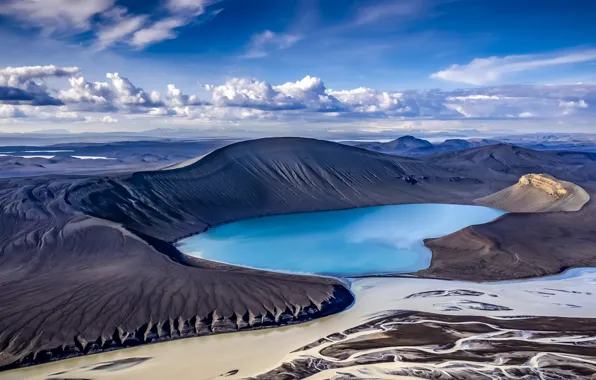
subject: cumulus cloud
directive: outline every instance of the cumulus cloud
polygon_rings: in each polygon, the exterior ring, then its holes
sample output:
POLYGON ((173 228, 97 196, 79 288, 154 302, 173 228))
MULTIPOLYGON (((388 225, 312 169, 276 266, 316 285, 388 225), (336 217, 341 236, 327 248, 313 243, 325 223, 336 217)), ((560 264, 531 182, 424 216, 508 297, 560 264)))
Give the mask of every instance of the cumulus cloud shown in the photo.
POLYGON ((37 66, 7 67, 0 70, 0 102, 7 102, 24 103, 36 105, 59 105, 62 103, 50 95, 44 80, 51 77, 65 77, 79 73, 79 68, 75 67, 60 67, 52 65, 46 66, 37 66))
POLYGON ((590 108, 588 104, 585 100, 581 99, 582 100, 574 101, 560 101, 559 103, 559 107, 563 109, 562 115, 569 115, 574 114, 579 110, 590 108))
POLYGON ((12 102, 16 102, 16 103, 25 101, 26 102, 33 101, 34 99, 33 95, 29 94, 28 92, 18 88, 6 86, 0 86, 0 103, 12 102))
POLYGON ((112 97, 112 90, 109 83, 105 82, 87 82, 84 77, 80 76, 81 77, 73 77, 69 78, 70 88, 60 91, 58 95, 59 99, 65 103, 86 103, 96 105, 103 105, 101 106, 109 105, 110 100, 112 97))
POLYGON ((206 85, 206 89, 212 93, 212 104, 222 107, 240 107, 264 110, 288 110, 307 109, 317 111, 330 111, 337 110, 340 106, 340 102, 331 95, 327 94, 325 86, 320 78, 307 76, 298 82, 290 82, 277 86, 273 86, 267 82, 246 78, 234 78, 219 86, 206 85))
POLYGON ((106 123, 117 123, 118 121, 119 120, 109 115, 107 115, 101 118, 101 122, 106 123))
POLYGON ((0 83, 6 83, 5 85, 17 87, 35 79, 41 79, 49 77, 67 77, 76 74, 80 71, 78 67, 61 67, 53 65, 49 65, 45 66, 33 66, 11 67, 10 66, 0 70, 0 83))
POLYGON ((144 107, 158 107, 164 104, 158 91, 151 91, 150 93, 146 93, 143 89, 135 86, 128 78, 122 77, 117 73, 109 73, 105 76, 111 80, 115 95, 120 103, 124 105, 136 105, 144 107))
POLYGON ((14 118, 25 117, 26 115, 21 110, 16 107, 12 105, 2 104, 0 104, 0 119, 5 119, 14 118))
POLYGON ((397 92, 380 92, 373 89, 361 87, 353 90, 331 91, 329 93, 340 101, 350 109, 355 112, 364 113, 374 113, 387 112, 399 114, 405 113, 412 110, 405 103, 405 97, 403 93, 397 92))
MULTIPOLYGON (((168 84, 162 93, 156 90, 145 90, 127 77, 116 73, 108 73, 103 81, 88 81, 77 67, 33 66, 0 69, 0 92, 1 118, 8 121, 23 118, 60 122, 117 123, 120 115, 125 114, 127 119, 139 117, 194 121, 224 121, 239 123, 245 120, 263 120, 285 122, 296 120, 312 122, 344 122, 354 119, 366 119, 372 122, 377 119, 401 120, 416 119, 454 120, 475 119, 529 119, 594 117, 596 114, 592 106, 596 101, 596 84, 550 85, 520 85, 479 87, 446 91, 438 90, 381 91, 365 87, 343 90, 328 89, 321 78, 308 76, 296 81, 277 85, 251 78, 233 78, 220 85, 207 85, 208 98, 202 99, 195 95, 185 94, 174 84, 168 84), (67 78, 55 89, 47 87, 45 78, 67 78), (43 97, 52 98, 52 102, 39 102, 43 97)), ((54 84, 60 81, 47 81, 54 84)))
POLYGON ((174 107, 179 107, 191 105, 200 105, 206 103, 201 100, 195 95, 187 95, 183 94, 181 90, 177 88, 174 84, 169 84, 167 87, 166 97, 169 101, 174 107))
POLYGON ((143 112, 138 109, 160 107, 164 105, 160 93, 156 91, 146 92, 141 88, 134 85, 128 78, 120 76, 120 73, 109 73, 105 75, 109 82, 87 82, 83 76, 69 78, 70 88, 62 90, 58 93, 58 98, 66 104, 73 105, 80 110, 93 111, 110 111, 121 110, 129 112, 143 112))
POLYGON ((338 111, 343 107, 340 101, 328 92, 322 80, 317 77, 306 76, 301 80, 294 82, 289 82, 273 88, 275 90, 288 97, 294 99, 298 99, 306 108, 323 112, 329 112, 338 111))
POLYGON ((261 58, 267 56, 273 51, 283 50, 292 46, 301 39, 300 35, 276 33, 266 29, 264 32, 254 35, 251 39, 247 47, 246 52, 243 56, 245 58, 261 58))
POLYGON ((232 78, 222 85, 217 86, 211 85, 206 85, 205 88, 211 92, 212 100, 213 104, 220 107, 240 107, 260 109, 273 109, 277 110, 302 108, 302 106, 297 100, 287 97, 283 94, 275 90, 268 82, 247 78, 232 78))
POLYGON ((455 64, 444 70, 432 74, 429 78, 475 85, 482 85, 499 81, 506 75, 545 67, 587 62, 596 60, 596 50, 592 49, 578 52, 566 52, 544 55, 516 55, 500 57, 476 58, 466 65, 455 64))

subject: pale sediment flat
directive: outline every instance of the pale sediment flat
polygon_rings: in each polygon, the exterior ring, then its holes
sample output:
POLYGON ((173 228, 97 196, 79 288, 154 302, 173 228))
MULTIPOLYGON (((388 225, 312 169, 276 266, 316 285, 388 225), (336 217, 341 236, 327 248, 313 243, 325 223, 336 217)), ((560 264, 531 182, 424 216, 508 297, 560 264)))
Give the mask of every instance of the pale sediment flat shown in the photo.
MULTIPOLYGON (((259 216, 405 203, 441 203, 466 204, 515 184, 524 173, 546 173, 581 186, 594 195, 596 155, 559 152, 538 152, 507 146, 477 148, 423 160, 390 156, 324 141, 294 138, 276 138, 242 142, 219 149, 193 164, 178 169, 138 172, 133 174, 78 177, 54 176, 1 180, 0 191, 0 366, 32 364, 151 342, 300 322, 345 310, 354 299, 342 282, 332 278, 292 275, 251 270, 184 256, 173 245, 179 240, 221 224, 259 216)), ((578 213, 507 214, 488 224, 469 227, 446 237, 426 242, 433 252, 432 265, 419 276, 474 280, 511 279, 558 273, 569 267, 595 266, 596 235, 592 230, 596 217, 593 202, 588 202, 578 213)))
POLYGON ((390 379, 409 375, 413 378, 423 378, 427 375, 451 374, 452 378, 483 379, 482 372, 493 373, 495 380, 505 375, 500 371, 524 371, 530 377, 538 371, 549 372, 551 364, 570 365, 580 373, 594 367, 596 346, 596 305, 593 301, 596 290, 596 273, 593 269, 573 276, 556 276, 526 281, 479 283, 412 278, 355 278, 350 286, 357 300, 350 309, 338 314, 298 325, 258 331, 249 331, 168 342, 115 351, 100 355, 76 358, 0 374, 2 380, 30 379, 45 380, 61 374, 62 378, 125 379, 136 378, 150 380, 168 378, 192 378, 197 380, 258 378, 262 379, 339 378, 367 378, 390 379), (130 363, 143 358, 148 358, 133 366, 117 371, 94 370, 109 363, 130 363), (549 357, 544 351, 556 354, 549 357))

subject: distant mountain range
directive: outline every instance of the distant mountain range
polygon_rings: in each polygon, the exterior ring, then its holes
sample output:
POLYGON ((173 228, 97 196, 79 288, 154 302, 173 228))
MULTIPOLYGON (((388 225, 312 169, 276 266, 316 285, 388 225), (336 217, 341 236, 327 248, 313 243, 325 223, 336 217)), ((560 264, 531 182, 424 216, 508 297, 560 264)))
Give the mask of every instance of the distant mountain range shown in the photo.
POLYGON ((418 157, 427 156, 451 152, 477 147, 500 144, 507 144, 537 150, 558 150, 577 151, 596 152, 596 139, 591 135, 557 134, 542 135, 540 134, 533 134, 529 135, 522 135, 504 136, 496 138, 492 138, 448 139, 439 143, 435 143, 409 135, 403 136, 387 142, 344 142, 344 144, 355 146, 369 150, 388 154, 412 157, 418 157))
POLYGON ((499 141, 486 139, 472 139, 468 140, 460 139, 448 139, 438 144, 434 144, 429 141, 409 135, 407 135, 388 142, 359 142, 351 143, 349 142, 346 144, 382 153, 414 157, 430 155, 449 152, 481 146, 489 145, 499 143, 499 141))

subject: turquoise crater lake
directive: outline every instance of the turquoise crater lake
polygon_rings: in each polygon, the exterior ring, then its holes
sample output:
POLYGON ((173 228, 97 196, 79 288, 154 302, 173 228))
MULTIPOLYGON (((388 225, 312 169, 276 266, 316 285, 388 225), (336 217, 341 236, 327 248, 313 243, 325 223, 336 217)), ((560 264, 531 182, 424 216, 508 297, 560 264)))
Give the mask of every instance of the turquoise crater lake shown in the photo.
POLYGON ((254 268, 291 272, 341 276, 414 272, 429 267, 432 252, 423 245, 423 239, 447 235, 470 225, 486 223, 505 213, 500 210, 479 206, 440 204, 407 204, 332 211, 272 216, 246 220, 223 225, 201 234, 179 241, 178 248, 184 253, 206 259, 254 268))

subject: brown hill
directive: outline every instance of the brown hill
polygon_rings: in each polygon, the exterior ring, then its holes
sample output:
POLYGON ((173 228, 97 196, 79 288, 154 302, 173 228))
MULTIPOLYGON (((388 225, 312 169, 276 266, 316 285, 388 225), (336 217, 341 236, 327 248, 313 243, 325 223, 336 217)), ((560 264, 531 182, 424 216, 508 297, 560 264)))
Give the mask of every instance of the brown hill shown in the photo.
POLYGON ((513 212, 542 212, 565 211, 578 211, 589 201, 590 197, 588 193, 579 186, 573 183, 559 180, 547 174, 528 174, 521 177, 519 181, 514 185, 493 194, 474 200, 476 204, 497 208, 513 212))

